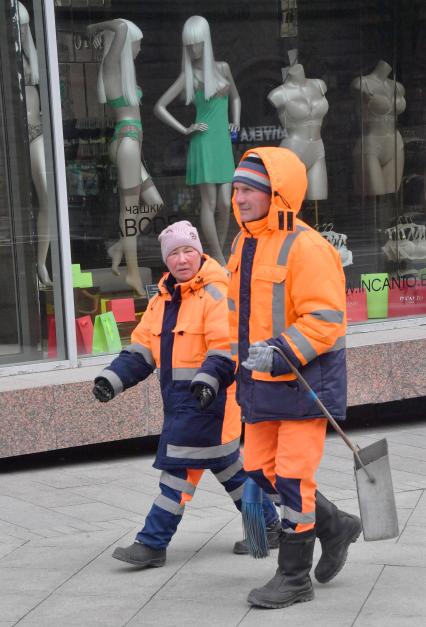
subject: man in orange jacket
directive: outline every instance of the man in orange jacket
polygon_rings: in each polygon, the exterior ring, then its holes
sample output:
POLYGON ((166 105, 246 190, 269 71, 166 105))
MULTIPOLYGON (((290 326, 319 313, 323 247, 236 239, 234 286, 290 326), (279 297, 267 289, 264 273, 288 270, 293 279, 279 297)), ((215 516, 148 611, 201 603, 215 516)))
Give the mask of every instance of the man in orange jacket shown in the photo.
POLYGON ((327 424, 312 398, 298 383, 287 364, 272 347, 279 347, 297 368, 336 418, 343 420, 346 412, 345 299, 345 279, 338 253, 320 234, 296 217, 306 192, 307 180, 305 166, 294 153, 284 148, 262 147, 245 152, 235 172, 233 202, 235 216, 241 228, 233 243, 228 266, 231 275, 228 296, 231 348, 237 367, 237 398, 245 424, 244 469, 281 507, 282 534, 280 540, 277 573, 267 584, 250 592, 247 600, 254 606, 278 608, 314 598, 310 575, 315 539, 319 536, 323 554, 315 570, 316 579, 323 583, 331 580, 345 564, 349 544, 357 539, 361 530, 360 518, 341 511, 316 490, 315 473, 322 456, 327 424))

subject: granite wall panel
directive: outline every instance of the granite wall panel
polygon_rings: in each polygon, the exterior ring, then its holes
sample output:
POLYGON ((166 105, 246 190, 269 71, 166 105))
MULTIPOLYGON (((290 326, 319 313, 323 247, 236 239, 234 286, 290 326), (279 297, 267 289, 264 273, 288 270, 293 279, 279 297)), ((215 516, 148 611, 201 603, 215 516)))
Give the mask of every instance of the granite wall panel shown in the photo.
MULTIPOLYGON (((162 426, 162 404, 158 379, 154 376, 107 404, 98 403, 92 396, 92 382, 86 382, 48 386, 0 393, 0 458, 70 447, 159 434, 162 426)), ((348 348, 348 406, 379 403, 426 396, 426 340, 409 341, 348 348)))

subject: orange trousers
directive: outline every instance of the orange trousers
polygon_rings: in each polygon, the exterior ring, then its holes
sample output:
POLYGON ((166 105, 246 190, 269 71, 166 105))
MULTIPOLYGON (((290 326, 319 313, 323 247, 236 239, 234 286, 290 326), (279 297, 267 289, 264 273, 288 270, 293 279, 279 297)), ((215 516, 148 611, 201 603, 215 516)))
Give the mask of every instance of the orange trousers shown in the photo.
POLYGON ((315 496, 316 488, 315 475, 323 453, 327 424, 327 418, 319 418, 308 420, 268 421, 245 425, 244 469, 273 500, 281 505, 281 518, 283 530, 290 534, 311 530, 315 525, 315 496))

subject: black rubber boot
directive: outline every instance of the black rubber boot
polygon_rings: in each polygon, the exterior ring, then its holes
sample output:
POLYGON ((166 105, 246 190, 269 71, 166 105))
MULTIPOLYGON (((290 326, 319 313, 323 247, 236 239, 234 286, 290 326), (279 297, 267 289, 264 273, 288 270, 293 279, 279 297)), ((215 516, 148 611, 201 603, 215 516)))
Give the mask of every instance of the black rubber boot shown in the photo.
MULTIPOLYGON (((270 526, 266 528, 268 544, 270 549, 278 548, 279 544, 280 537, 282 532, 281 522, 282 521, 278 520, 270 526)), ((247 540, 236 541, 233 548, 233 553, 241 555, 249 554, 249 552, 247 540)))
POLYGON ((333 579, 343 567, 346 561, 348 552, 349 545, 357 540, 361 532, 362 528, 360 519, 356 516, 340 510, 317 490, 316 495, 316 534, 320 541, 322 549, 322 554, 313 574, 319 583, 326 583, 333 579))
POLYGON ((121 547, 117 547, 114 551, 112 555, 113 558, 123 561, 141 568, 154 567, 160 567, 164 565, 166 560, 166 549, 154 549, 137 541, 130 546, 125 548, 121 547))
POLYGON ((250 592, 247 599, 250 604, 260 607, 275 609, 287 607, 295 603, 308 601, 313 599, 314 593, 309 573, 311 569, 316 534, 314 529, 306 532, 290 534, 283 532, 280 538, 280 542, 278 558, 278 568, 274 577, 263 587, 254 589, 250 592))

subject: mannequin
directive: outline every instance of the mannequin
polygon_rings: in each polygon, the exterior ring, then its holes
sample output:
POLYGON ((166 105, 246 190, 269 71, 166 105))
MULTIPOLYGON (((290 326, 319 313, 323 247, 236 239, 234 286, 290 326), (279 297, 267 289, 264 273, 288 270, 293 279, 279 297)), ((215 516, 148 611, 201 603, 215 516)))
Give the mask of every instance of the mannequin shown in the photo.
POLYGON ((25 94, 29 139, 30 161, 31 175, 38 201, 37 229, 37 273, 40 283, 45 286, 51 286, 52 282, 46 267, 46 261, 50 243, 47 186, 44 146, 39 90, 38 92, 39 77, 37 53, 32 36, 29 24, 29 13, 22 3, 18 2, 20 28, 25 88, 25 94))
POLYGON ((183 53, 182 66, 183 70, 177 79, 156 103, 154 111, 158 118, 182 134, 191 136, 187 161, 186 184, 199 186, 201 198, 201 228, 208 245, 210 254, 221 264, 225 266, 225 259, 222 252, 228 230, 232 187, 232 179, 235 167, 230 136, 230 132, 238 131, 240 127, 241 102, 228 64, 224 61, 216 62, 213 54, 209 24, 206 19, 200 16, 192 16, 185 22, 182 33, 183 53), (168 105, 183 93, 187 105, 194 102, 196 109, 196 121, 188 127, 183 126, 167 109, 168 105), (231 106, 231 124, 228 120, 228 98, 231 106))
POLYGON ((279 120, 287 132, 287 136, 282 141, 280 146, 287 148, 296 153, 306 166, 308 179, 308 187, 306 196, 307 200, 322 200, 327 198, 328 192, 327 176, 324 147, 321 137, 321 127, 323 119, 328 111, 328 104, 325 94, 327 90, 326 84, 320 79, 307 79, 302 65, 297 63, 288 67, 283 84, 272 90, 267 96, 272 105, 277 109, 279 120))
POLYGON ((127 211, 129 207, 140 206, 140 200, 150 208, 150 214, 155 213, 162 204, 162 200, 141 159, 141 151, 143 134, 140 111, 142 92, 136 83, 136 79, 134 62, 140 50, 140 43, 143 36, 141 30, 131 22, 120 18, 87 26, 87 32, 95 37, 94 46, 99 48, 103 34, 104 46, 103 56, 98 75, 98 102, 108 104, 115 120, 114 134, 109 149, 109 155, 112 162, 117 167, 120 202, 120 211, 119 222, 121 235, 119 240, 107 250, 112 260, 112 271, 119 276, 119 265, 124 254, 127 269, 126 282, 139 296, 147 296, 139 272, 137 253, 137 235, 134 228, 130 230, 126 227, 126 220, 133 215, 127 211))
POLYGON ((382 195, 397 191, 401 183, 404 164, 404 149, 402 137, 396 127, 396 117, 406 109, 405 92, 404 87, 399 83, 389 78, 392 68, 387 62, 380 60, 370 74, 355 78, 351 84, 351 90, 361 97, 362 131, 363 135, 358 139, 353 152, 355 179, 355 187, 359 193, 363 192, 367 195, 382 195))

